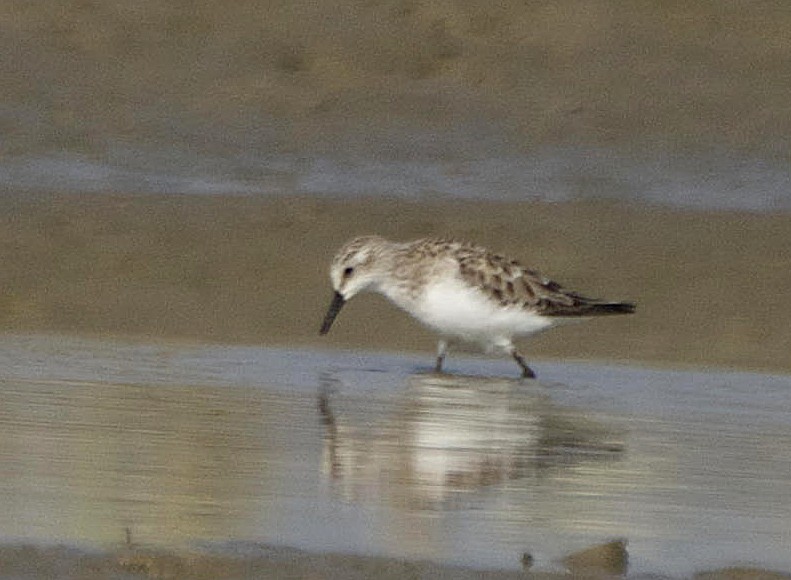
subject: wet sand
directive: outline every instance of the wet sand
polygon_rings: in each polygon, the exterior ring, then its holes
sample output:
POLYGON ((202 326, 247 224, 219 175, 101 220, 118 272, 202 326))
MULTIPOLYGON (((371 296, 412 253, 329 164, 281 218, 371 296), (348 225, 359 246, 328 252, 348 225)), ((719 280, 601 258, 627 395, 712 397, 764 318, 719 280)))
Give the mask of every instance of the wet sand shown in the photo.
POLYGON ((230 343, 420 351, 419 359, 429 361, 435 337, 378 296, 360 296, 345 309, 329 336, 319 338, 317 330, 331 296, 327 267, 337 247, 354 234, 376 233, 396 239, 448 235, 475 241, 519 259, 570 287, 591 295, 637 302, 638 314, 555 329, 528 341, 524 346, 528 358, 605 359, 659 365, 685 365, 790 371, 791 318, 784 289, 791 287, 790 216, 726 212, 684 212, 603 202, 545 204, 446 201, 274 199, 239 196, 40 195, 8 195, 0 199, 0 330, 136 336, 230 343))
POLYGON ((751 3, 708 1, 657 3, 616 0, 576 0, 559 5, 531 1, 519 2, 384 0, 371 3, 343 0, 326 3, 242 0, 230 6, 214 0, 164 6, 150 0, 108 0, 100 4, 43 0, 33 5, 13 0, 0 6, 0 52, 14 56, 0 62, 4 105, 0 115, 0 192, 40 191, 144 193, 240 193, 342 195, 458 196, 477 199, 566 199, 607 196, 710 209, 791 210, 789 165, 791 122, 787 97, 791 90, 791 17, 783 0, 751 3))
MULTIPOLYGON (((18 546, 0 547, 0 578, 19 579, 50 577, 61 579, 120 579, 139 578, 170 579, 255 579, 290 580, 304 579, 319 580, 363 580, 370 579, 401 580, 405 578, 450 578, 464 580, 513 580, 526 577, 523 573, 503 571, 480 571, 425 562, 409 562, 397 559, 355 556, 340 554, 317 554, 293 549, 262 545, 249 545, 224 550, 178 553, 150 550, 123 549, 110 552, 89 552, 60 547, 18 546)), ((557 574, 532 574, 536 580, 562 578, 557 574)), ((744 580, 762 580, 759 575, 744 580)))
POLYGON ((524 151, 555 144, 596 144, 653 152, 659 150, 745 150, 780 159, 788 155, 788 136, 791 132, 788 97, 791 74, 791 16, 783 0, 753 3, 707 1, 656 3, 619 0, 578 0, 558 5, 539 2, 517 2, 389 0, 366 4, 351 0, 278 2, 246 0, 232 4, 202 0, 187 6, 138 0, 133 4, 111 0, 100 5, 43 0, 34 4, 7 1, 0 9, 0 51, 15 56, 0 62, 6 108, 4 150, 11 155, 64 150, 118 160, 126 156, 148 157, 148 163, 167 158, 184 165, 228 154, 334 152, 380 157, 461 156, 524 151))
MULTIPOLYGON (((373 578, 388 580, 401 580, 405 578, 469 580, 557 580, 573 578, 597 579, 624 578, 620 575, 603 573, 597 569, 568 573, 551 573, 478 570, 417 561, 410 562, 392 558, 355 556, 342 554, 317 554, 293 549, 262 545, 248 545, 235 550, 176 553, 147 550, 126 549, 110 552, 87 552, 61 547, 16 546, 0 547, 0 577, 18 579, 52 577, 63 579, 116 579, 139 578, 172 579, 178 578, 203 579, 255 579, 290 580, 306 578, 313 580, 365 580, 373 578)), ((790 575, 757 568, 741 567, 707 571, 695 575, 695 580, 789 580, 790 575)), ((651 575, 651 580, 661 580, 661 576, 651 575)))
MULTIPOLYGON (((337 554, 320 554, 273 546, 244 546, 244 556, 220 552, 188 552, 176 553, 159 551, 126 549, 110 552, 82 551, 65 547, 23 546, 0 546, 0 578, 19 579, 50 577, 79 580, 144 578, 165 579, 255 579, 290 580, 306 578, 313 580, 365 580, 369 579, 400 580, 407 578, 469 580, 512 580, 613 579, 625 576, 603 573, 597 569, 565 573, 494 571, 455 567, 428 562, 337 554)), ((694 575, 695 580, 788 580, 791 575, 755 567, 734 567, 703 572, 694 575)), ((647 575, 652 580, 663 580, 661 575, 647 575)))

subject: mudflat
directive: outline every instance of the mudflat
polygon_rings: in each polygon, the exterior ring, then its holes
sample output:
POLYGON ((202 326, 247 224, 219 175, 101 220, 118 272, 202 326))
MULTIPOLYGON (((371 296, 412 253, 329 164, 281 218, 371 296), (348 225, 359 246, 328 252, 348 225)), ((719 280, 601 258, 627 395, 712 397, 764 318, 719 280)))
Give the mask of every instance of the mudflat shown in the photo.
MULTIPOLYGON (((557 580, 565 578, 622 578, 622 575, 596 569, 575 571, 570 574, 542 572, 488 571, 461 568, 427 562, 411 562, 390 558, 336 554, 314 554, 292 549, 263 545, 245 548, 241 553, 178 553, 125 549, 109 552, 84 553, 64 548, 43 548, 32 546, 18 546, 0 547, 0 559, 4 565, 0 577, 17 578, 38 578, 44 575, 62 578, 126 578, 130 577, 211 579, 230 578, 267 578, 276 579, 311 578, 319 580, 380 578, 396 580, 404 578, 443 578, 493 580, 515 580, 521 578, 536 580, 557 580)), ((695 574, 697 580, 788 580, 788 574, 755 568, 744 567, 713 570, 695 574)))
POLYGON ((7 2, 0 8, 3 53, 15 55, 0 64, 4 85, 4 151, 13 155, 60 150, 124 158, 140 146, 156 149, 155 158, 204 154, 325 151, 398 156, 496 153, 492 149, 521 151, 552 144, 596 144, 619 147, 749 150, 772 156, 787 155, 791 118, 788 113, 791 14, 782 0, 753 3, 688 2, 637 3, 620 0, 577 0, 560 5, 540 2, 435 2, 408 0, 311 2, 245 1, 232 4, 203 0, 186 6, 141 0, 133 5, 117 0, 94 5, 47 0, 35 3, 7 2))
POLYGON ((632 363, 734 367, 785 372, 791 370, 787 347, 791 340, 791 321, 784 289, 791 287, 791 247, 788 243, 791 216, 738 213, 686 212, 601 202, 547 204, 455 201, 273 199, 237 196, 28 195, 0 199, 0 269, 0 329, 7 331, 53 331, 236 343, 425 351, 434 350, 434 336, 378 296, 361 296, 348 305, 327 337, 318 337, 318 328, 331 296, 327 268, 336 248, 353 235, 371 233, 402 240, 425 236, 451 236, 473 241, 515 258, 584 294, 637 302, 636 315, 596 320, 546 332, 523 345, 527 357, 617 360, 632 363))

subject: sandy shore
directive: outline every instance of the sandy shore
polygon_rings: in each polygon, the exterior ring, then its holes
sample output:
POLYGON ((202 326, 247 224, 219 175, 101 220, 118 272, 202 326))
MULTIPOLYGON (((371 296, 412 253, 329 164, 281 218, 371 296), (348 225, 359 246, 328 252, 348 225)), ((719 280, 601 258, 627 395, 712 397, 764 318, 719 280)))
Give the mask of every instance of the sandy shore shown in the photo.
POLYGON ((791 327, 783 289, 791 286, 790 216, 725 213, 690 213, 598 203, 547 204, 452 202, 420 203, 382 200, 338 201, 236 197, 43 195, 3 198, 0 202, 0 269, 0 329, 7 331, 47 331, 176 338, 216 342, 426 351, 434 349, 434 337, 378 296, 362 296, 344 310, 331 334, 321 339, 317 331, 331 294, 326 268, 338 245, 354 234, 377 232, 400 240, 429 235, 450 235, 476 241, 513 256, 572 287, 594 296, 633 300, 639 305, 636 316, 594 321, 545 333, 526 344, 528 356, 617 360, 632 363, 734 367, 788 372, 791 368, 786 346, 791 342, 791 327))
POLYGON ((140 155, 136 148, 150 148, 153 160, 180 157, 188 165, 201 153, 209 159, 226 154, 318 151, 393 157, 495 155, 557 144, 594 144, 654 152, 658 149, 746 150, 782 159, 787 154, 791 120, 787 106, 791 70, 790 13, 784 1, 724 4, 705 0, 681 3, 637 3, 621 0, 575 0, 567 3, 515 2, 396 0, 362 3, 353 0, 277 2, 273 0, 228 3, 201 0, 188 7, 145 0, 103 2, 100 10, 90 4, 46 0, 34 3, 9 2, 0 7, 0 50, 16 57, 0 62, 5 104, 3 153, 14 155, 52 151, 107 156, 110 160, 140 155))
MULTIPOLYGON (((84 552, 63 547, 23 546, 0 547, 0 578, 37 578, 46 577, 69 578, 149 578, 160 579, 193 578, 197 579, 248 578, 286 579, 309 578, 319 580, 336 580, 378 578, 396 580, 406 578, 445 578, 505 580, 525 577, 521 572, 484 572, 420 562, 408 562, 391 558, 364 557, 338 554, 313 554, 294 549, 265 546, 244 547, 237 553, 232 549, 222 553, 184 553, 131 549, 127 548, 108 552, 84 552)), ((559 578, 563 575, 541 574, 535 578, 559 578)))
MULTIPOLYGON (((170 579, 174 578, 223 579, 267 578, 272 580, 303 578, 318 580, 348 580, 376 578, 386 580, 450 578, 457 580, 506 580, 522 578, 537 580, 554 580, 574 578, 623 578, 621 564, 612 565, 607 555, 609 545, 597 546, 580 553, 591 566, 571 567, 569 573, 555 573, 526 571, 483 571, 425 562, 411 562, 392 558, 335 554, 316 554, 294 549, 262 545, 235 547, 219 552, 176 552, 154 551, 129 547, 107 552, 84 552, 64 547, 40 547, 28 545, 0 546, 0 578, 37 578, 46 577, 91 579, 96 578, 139 578, 170 579)), ((701 572, 694 576, 696 580, 783 580, 791 577, 787 574, 756 568, 745 567, 720 569, 701 572)))
MULTIPOLYGON (((1 47, 19 57, 0 63, 8 112, 2 151, 9 175, 31 164, 56 189, 61 173, 100 173, 110 166, 168 177, 200 168, 204 175, 260 184, 258 159, 337 154, 351 164, 370 159, 386 164, 402 160, 457 161, 524 156, 551 147, 593 148, 658 158, 690 154, 691 163, 720 153, 740 159, 782 160, 788 149, 789 12, 782 2, 722 6, 715 2, 653 5, 609 0, 555 6, 538 3, 435 2, 388 0, 370 5, 353 2, 240 2, 231 7, 207 0, 190 7, 109 1, 101 8, 50 1, 0 7, 1 47), (66 154, 98 163, 87 167, 35 163, 66 154)), ((784 294, 789 285, 789 216, 675 212, 602 203, 557 204, 283 199, 36 195, 12 186, 0 202, 0 330, 127 334, 228 342, 432 350, 433 338, 380 300, 361 298, 343 314, 331 336, 320 342, 315 332, 329 294, 325 267, 336 247, 351 234, 376 232, 402 239, 426 235, 453 235, 476 241, 519 258, 582 292, 638 302, 637 317, 597 322, 540 337, 528 346, 533 356, 616 359, 632 362, 709 365, 789 371, 791 334, 784 294)), ((605 194, 594 168, 580 190, 605 194)), ((266 178, 289 180, 268 165, 266 178)))

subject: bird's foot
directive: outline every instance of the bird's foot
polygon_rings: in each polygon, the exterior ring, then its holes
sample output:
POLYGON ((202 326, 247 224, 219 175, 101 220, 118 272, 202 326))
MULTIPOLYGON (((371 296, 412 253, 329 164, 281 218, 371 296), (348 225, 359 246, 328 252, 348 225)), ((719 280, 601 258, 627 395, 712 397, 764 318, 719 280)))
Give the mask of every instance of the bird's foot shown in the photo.
POLYGON ((515 349, 512 353, 512 356, 522 370, 521 378, 535 379, 536 375, 534 371, 527 365, 524 359, 515 349))
POLYGON ((534 371, 528 367, 524 367, 522 370, 521 378, 534 379, 536 378, 536 375, 534 371))

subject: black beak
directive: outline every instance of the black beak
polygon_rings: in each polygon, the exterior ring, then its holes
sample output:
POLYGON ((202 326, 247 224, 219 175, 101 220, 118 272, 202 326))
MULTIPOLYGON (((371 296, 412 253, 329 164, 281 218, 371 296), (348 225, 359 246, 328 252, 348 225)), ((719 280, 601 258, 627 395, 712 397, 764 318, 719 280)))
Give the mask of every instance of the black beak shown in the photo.
POLYGON ((336 317, 345 303, 346 301, 340 293, 336 291, 326 315, 320 330, 320 335, 324 335, 328 333, 336 317))

